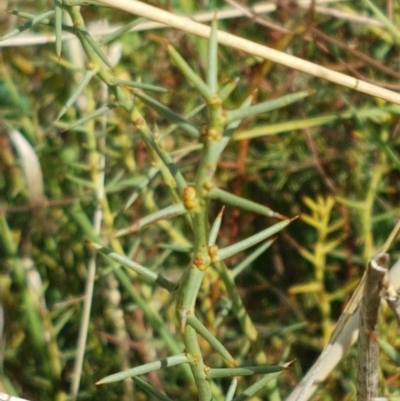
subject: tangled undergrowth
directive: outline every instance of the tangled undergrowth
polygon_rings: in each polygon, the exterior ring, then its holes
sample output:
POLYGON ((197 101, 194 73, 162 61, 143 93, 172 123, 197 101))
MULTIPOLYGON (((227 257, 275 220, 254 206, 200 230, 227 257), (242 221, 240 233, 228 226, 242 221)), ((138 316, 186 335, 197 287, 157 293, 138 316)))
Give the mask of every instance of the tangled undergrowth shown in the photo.
MULTIPOLYGON (((103 6, 97 1, 14 2, 1 20, 0 131, 0 325, 0 391, 33 400, 129 400, 162 399, 161 392, 176 400, 230 399, 258 382, 264 391, 251 393, 252 399, 284 400, 323 348, 369 257, 381 247, 398 217, 400 157, 399 122, 400 106, 223 45, 217 46, 216 28, 395 92, 398 92, 398 1, 321 2, 256 3, 175 1, 155 5, 177 15, 200 17, 210 26, 215 14, 214 31, 208 40, 167 27, 154 26, 134 15, 103 6), (95 385, 102 378, 137 366, 142 376, 110 384, 95 385), (164 369, 146 365, 162 359, 164 369), (55 33, 55 43, 38 43, 55 33), (248 367, 249 371, 228 371, 236 366, 248 367)), ((355 390, 355 351, 351 352, 318 391, 317 400, 351 400, 355 390)), ((391 347, 382 358, 382 393, 398 396, 399 379, 396 364, 398 341, 396 321, 385 316, 380 340, 391 347)))

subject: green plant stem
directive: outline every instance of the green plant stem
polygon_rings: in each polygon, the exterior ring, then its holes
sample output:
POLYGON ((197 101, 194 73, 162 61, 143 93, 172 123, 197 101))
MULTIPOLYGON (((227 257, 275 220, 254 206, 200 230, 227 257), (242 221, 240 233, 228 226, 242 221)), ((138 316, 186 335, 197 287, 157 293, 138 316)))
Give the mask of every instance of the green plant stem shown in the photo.
POLYGON ((382 181, 382 177, 384 173, 385 169, 379 166, 373 169, 372 174, 366 198, 362 210, 362 214, 361 219, 363 231, 362 236, 364 240, 364 257, 367 261, 373 253, 375 248, 374 245, 372 229, 373 226, 372 221, 373 205, 375 201, 377 194, 378 189, 382 181))
MULTIPOLYGON (((223 262, 216 262, 214 265, 224 283, 228 293, 229 298, 232 302, 233 311, 240 324, 240 325, 252 348, 255 355, 254 360, 260 365, 266 365, 268 361, 263 350, 262 342, 259 338, 258 332, 251 318, 245 308, 242 300, 237 290, 232 272, 229 270, 223 262)), ((280 400, 279 394, 276 390, 276 380, 273 378, 268 382, 267 387, 270 393, 270 400, 280 400)), ((242 344, 242 350, 247 350, 246 344, 242 344)))
MULTIPOLYGON (((93 298, 94 286, 97 265, 96 260, 96 254, 92 251, 89 259, 86 278, 83 308, 79 329, 77 345, 77 351, 71 383, 70 391, 71 401, 77 400, 79 390, 87 339, 93 298)), ((94 120, 87 122, 86 139, 90 150, 88 154, 88 165, 92 167, 91 174, 91 178, 95 188, 95 197, 96 207, 93 218, 93 225, 92 230, 95 236, 100 235, 103 218, 103 212, 102 207, 104 195, 105 165, 105 155, 101 153, 98 149, 104 149, 105 145, 105 141, 104 136, 100 138, 98 144, 96 137, 94 126, 94 120)), ((93 100, 88 104, 94 108, 94 104, 93 100)), ((105 122, 103 119, 103 130, 105 130, 105 122)))
POLYGON ((190 365, 198 389, 200 401, 211 401, 211 390, 210 383, 206 379, 205 368, 195 329, 186 324, 187 315, 194 313, 195 304, 204 275, 211 262, 208 252, 208 239, 209 231, 208 220, 209 210, 207 197, 215 172, 220 151, 219 142, 222 138, 223 122, 221 102, 213 98, 214 103, 209 106, 210 120, 210 125, 204 137, 204 144, 199 165, 196 176, 196 182, 194 199, 195 203, 192 215, 194 238, 194 252, 192 261, 183 275, 177 292, 176 315, 181 328, 186 349, 191 356, 193 361, 190 365))

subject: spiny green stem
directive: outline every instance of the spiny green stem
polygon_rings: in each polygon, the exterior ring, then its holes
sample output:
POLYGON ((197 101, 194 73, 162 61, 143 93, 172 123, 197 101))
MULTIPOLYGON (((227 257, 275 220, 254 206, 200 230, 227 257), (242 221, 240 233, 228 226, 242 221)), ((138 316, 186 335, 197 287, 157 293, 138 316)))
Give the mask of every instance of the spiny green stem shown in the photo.
POLYGON ((102 379, 96 383, 97 385, 109 383, 124 380, 131 377, 148 373, 166 367, 170 367, 182 364, 190 361, 186 353, 180 354, 168 357, 161 360, 149 363, 121 372, 108 376, 102 379))

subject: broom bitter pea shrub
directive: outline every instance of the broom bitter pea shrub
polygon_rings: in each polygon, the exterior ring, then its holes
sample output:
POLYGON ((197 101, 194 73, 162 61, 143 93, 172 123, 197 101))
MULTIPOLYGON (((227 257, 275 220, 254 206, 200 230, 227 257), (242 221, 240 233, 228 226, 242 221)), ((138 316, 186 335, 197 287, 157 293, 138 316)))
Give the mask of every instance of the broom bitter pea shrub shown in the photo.
MULTIPOLYGON (((276 377, 288 364, 278 366, 268 365, 255 328, 238 295, 233 276, 223 261, 251 247, 266 242, 269 247, 272 238, 288 225, 292 220, 258 203, 230 193, 218 187, 215 175, 221 155, 231 140, 235 130, 244 119, 284 107, 311 95, 308 91, 288 95, 252 106, 252 95, 235 109, 227 110, 223 104, 235 88, 238 79, 221 86, 218 82, 218 59, 217 20, 213 21, 209 42, 205 82, 172 45, 167 44, 165 49, 173 63, 203 101, 188 115, 182 115, 147 93, 166 93, 165 88, 117 77, 116 69, 109 60, 104 46, 117 40, 142 20, 133 21, 101 40, 94 39, 86 27, 81 7, 66 1, 55 0, 54 9, 35 16, 21 12, 14 12, 20 17, 27 18, 28 22, 5 37, 6 38, 39 24, 46 24, 54 28, 57 57, 61 60, 63 52, 63 32, 72 32, 78 39, 87 57, 86 68, 79 85, 74 89, 54 120, 66 132, 105 117, 107 113, 125 111, 124 115, 146 145, 153 162, 153 169, 136 185, 144 191, 157 174, 161 175, 169 191, 172 204, 143 217, 136 224, 115 231, 107 200, 107 194, 98 193, 99 206, 102 210, 105 232, 99 231, 86 241, 90 248, 108 257, 114 263, 113 272, 123 288, 127 289, 131 286, 128 276, 115 266, 121 265, 133 271, 144 280, 169 291, 175 302, 175 322, 181 341, 181 351, 176 353, 178 342, 173 339, 170 356, 110 375, 98 381, 99 385, 132 378, 138 387, 160 400, 168 399, 165 395, 136 376, 178 365, 188 365, 192 374, 185 368, 185 376, 194 380, 193 396, 202 401, 214 399, 238 400, 253 395, 276 377), (161 223, 170 234, 173 230, 173 219, 183 216, 192 233, 192 240, 186 242, 190 251, 190 262, 176 282, 132 260, 123 250, 122 241, 126 235, 135 235, 140 229, 161 223), (196 313, 198 303, 209 304, 207 289, 199 299, 199 292, 215 273, 219 276, 232 302, 232 309, 255 352, 256 366, 239 367, 235 358, 201 320, 202 313, 196 313), (211 225, 212 204, 215 200, 224 205, 229 205, 272 218, 276 222, 260 232, 219 250, 217 240, 222 220, 222 211, 211 225), (177 159, 163 147, 158 137, 166 135, 148 127, 146 108, 151 108, 172 125, 168 135, 178 135, 182 132, 191 137, 199 159, 194 169, 193 183, 188 181, 177 159), (112 103, 95 106, 92 111, 70 123, 63 121, 71 108, 86 91, 95 78, 99 79, 113 97, 112 103), (223 358, 226 368, 214 368, 206 365, 200 336, 223 358), (264 376, 234 398, 238 376, 256 375, 264 376), (231 378, 232 382, 227 395, 212 381, 219 378, 231 378), (201 127, 192 119, 200 115, 204 120, 201 127), (109 248, 99 243, 109 236, 109 248), (66 24, 66 15, 73 25, 66 24)), ((163 322, 140 300, 140 296, 130 287, 129 292, 144 314, 164 338, 171 338, 172 333, 167 333, 168 322, 163 322)), ((95 140, 91 139, 94 166, 102 159, 100 146, 107 145, 107 136, 95 140)), ((76 398, 80 380, 76 376, 82 371, 76 366, 72 388, 72 398, 76 398)), ((93 182, 99 181, 99 174, 94 169, 92 175, 93 182)), ((85 304, 87 313, 91 309, 90 302, 85 304)), ((82 180, 74 178, 74 181, 86 185, 82 180)), ((81 343, 87 337, 84 332, 81 337, 81 343)), ((136 198, 128 200, 129 207, 136 198)), ((81 344, 78 352, 83 352, 81 344)))
MULTIPOLYGON (((218 193, 219 200, 227 204, 234 203, 241 203, 243 209, 252 210, 256 208, 266 210, 269 215, 280 216, 282 220, 267 229, 240 242, 220 250, 214 244, 210 244, 210 194, 218 192, 213 177, 221 154, 231 138, 233 124, 238 125, 244 118, 289 104, 304 98, 308 93, 300 93, 254 106, 245 105, 237 110, 228 112, 223 107, 223 101, 218 93, 217 80, 218 73, 217 58, 216 20, 214 22, 209 44, 207 83, 198 75, 170 44, 167 48, 168 54, 179 70, 205 100, 208 119, 205 129, 202 129, 198 138, 200 146, 200 159, 196 172, 194 185, 187 184, 183 174, 179 170, 179 166, 172 161, 170 156, 159 146, 134 101, 130 105, 125 96, 119 101, 120 91, 113 87, 117 103, 130 113, 133 124, 141 134, 151 152, 155 153, 175 182, 169 184, 170 189, 180 196, 179 210, 183 211, 182 204, 190 219, 193 236, 191 261, 176 284, 172 285, 167 279, 97 244, 92 244, 98 251, 105 254, 121 264, 130 268, 143 277, 167 289, 175 297, 176 309, 176 319, 183 341, 184 353, 168 357, 158 362, 154 362, 108 376, 97 383, 102 384, 121 380, 158 369, 188 363, 191 369, 197 389, 199 400, 205 401, 213 399, 210 381, 213 377, 233 377, 248 374, 261 373, 268 374, 268 381, 285 367, 273 366, 239 368, 213 369, 205 365, 198 339, 199 334, 223 357, 228 365, 236 366, 235 360, 221 343, 201 322, 196 316, 195 306, 204 276, 217 263, 273 236, 289 224, 291 220, 283 217, 254 202, 236 197, 222 191, 218 193)), ((172 123, 177 122, 190 127, 189 122, 143 93, 137 88, 131 92, 150 106, 155 105, 155 109, 172 123)), ((104 61, 99 50, 87 50, 87 55, 93 65, 100 64, 99 56, 104 61)), ((258 390, 257 385, 247 390, 247 396, 258 390)), ((70 16, 79 20, 82 26, 80 18, 76 9, 70 16)), ((157 212, 157 218, 161 218, 163 213, 157 212)), ((173 204, 165 213, 167 217, 173 204)), ((265 384, 266 377, 259 382, 265 384)), ((151 215, 146 218, 151 221, 151 215)))

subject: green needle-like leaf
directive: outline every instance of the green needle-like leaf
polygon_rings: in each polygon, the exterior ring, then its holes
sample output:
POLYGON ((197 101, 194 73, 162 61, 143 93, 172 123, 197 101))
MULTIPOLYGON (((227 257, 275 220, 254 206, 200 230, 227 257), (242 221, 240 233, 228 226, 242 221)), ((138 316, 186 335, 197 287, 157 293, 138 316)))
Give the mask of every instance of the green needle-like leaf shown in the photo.
POLYGON ((250 266, 251 266, 252 262, 262 254, 273 244, 274 240, 269 240, 259 246, 244 259, 232 270, 231 274, 233 278, 237 277, 240 273, 250 266))
POLYGON ((82 80, 71 96, 67 101, 60 111, 57 117, 56 121, 60 119, 66 112, 75 102, 82 93, 89 83, 92 78, 96 75, 97 71, 98 70, 88 70, 90 71, 86 71, 82 80))
POLYGON ((127 379, 136 376, 144 374, 164 368, 179 365, 188 362, 188 358, 186 354, 180 354, 161 359, 161 360, 149 363, 130 369, 114 374, 108 376, 102 379, 95 384, 97 385, 110 383, 127 379))
MULTIPOLYGON (((46 20, 48 21, 53 15, 55 12, 55 10, 51 10, 37 16, 31 16, 34 17, 23 24, 14 29, 0 38, 0 42, 11 38, 16 36, 25 30, 26 30, 46 20)), ((20 16, 20 12, 13 12, 11 13, 20 16)), ((20 17, 24 18, 23 16, 20 17)))
POLYGON ((153 167, 152 166, 148 172, 147 171, 146 177, 142 179, 141 183, 137 186, 137 188, 132 194, 129 198, 124 207, 124 210, 127 210, 136 200, 139 197, 140 193, 149 183, 157 174, 159 172, 159 168, 153 167))
POLYGON ((158 400, 163 401, 172 401, 170 398, 156 390, 154 387, 138 377, 132 377, 132 378, 136 385, 146 393, 152 397, 153 397, 158 400))
POLYGON ((301 100, 313 93, 312 91, 305 91, 301 92, 280 97, 280 98, 260 103, 256 105, 243 109, 242 108, 235 110, 227 112, 227 124, 237 120, 242 120, 245 118, 281 108, 293 103, 301 100))
POLYGON ((133 117, 135 122, 139 120, 141 123, 137 127, 147 145, 156 152, 160 160, 169 171, 171 175, 175 180, 179 190, 182 191, 187 185, 186 181, 181 172, 173 161, 169 153, 160 148, 160 147, 154 139, 152 133, 136 108, 133 113, 138 113, 133 117))
POLYGON ((91 246, 97 251, 113 260, 127 268, 131 269, 144 278, 164 288, 169 292, 173 292, 176 286, 174 283, 166 279, 162 276, 137 263, 123 255, 121 255, 95 242, 87 241, 87 243, 91 246))
POLYGON ((222 222, 222 218, 224 209, 223 207, 218 214, 210 230, 208 242, 208 246, 211 246, 215 244, 219 231, 222 222))
POLYGON ((62 0, 55 0, 55 16, 54 20, 55 24, 55 33, 56 51, 57 57, 60 58, 62 49, 62 33, 63 13, 62 0))
POLYGON ((138 82, 123 80, 116 79, 114 83, 114 85, 121 85, 130 87, 138 89, 164 93, 168 92, 168 90, 162 87, 157 86, 138 82))
POLYGON ((236 78, 228 82, 221 87, 218 92, 219 97, 223 100, 222 101, 226 100, 236 88, 238 83, 239 83, 239 78, 236 78))
POLYGON ((273 373, 280 372, 286 368, 282 366, 276 366, 272 365, 270 366, 253 366, 233 368, 210 369, 207 375, 208 378, 211 379, 228 377, 241 376, 248 376, 256 374, 260 374, 273 373))
POLYGON ((226 359, 229 364, 234 365, 236 364, 234 359, 229 352, 217 338, 209 332, 209 331, 199 320, 194 314, 191 314, 186 317, 186 322, 195 329, 197 333, 203 337, 222 357, 226 359))
MULTIPOLYGON (((201 104, 182 117, 187 121, 191 118, 195 116, 207 106, 205 104, 201 104)), ((160 137, 162 138, 168 135, 169 135, 175 131, 179 125, 180 124, 175 123, 170 126, 166 129, 164 130, 160 137)), ((188 148, 184 148, 182 152, 182 150, 178 150, 179 153, 185 153, 191 152, 188 149, 196 150, 201 148, 203 145, 200 143, 195 143, 188 148)))
POLYGON ((227 204, 252 212, 258 213, 269 217, 273 217, 281 219, 285 219, 286 217, 274 211, 266 206, 260 204, 256 202, 248 200, 216 187, 213 187, 207 196, 211 199, 220 201, 224 204, 227 204))
POLYGON ((301 220, 305 222, 309 225, 317 229, 318 230, 320 230, 322 226, 322 223, 311 216, 306 214, 302 214, 300 217, 301 220))
POLYGON ((143 184, 143 180, 147 180, 147 175, 138 173, 128 178, 123 178, 124 172, 123 170, 118 170, 120 171, 116 172, 114 177, 109 181, 105 187, 105 190, 107 194, 118 192, 127 188, 139 187, 143 184))
POLYGON ((261 379, 257 381, 257 382, 250 386, 238 396, 232 399, 234 400, 231 401, 244 401, 249 399, 250 398, 259 391, 263 389, 270 381, 274 379, 278 376, 280 372, 276 372, 278 373, 271 373, 266 375, 261 379))
POLYGON ((331 223, 330 224, 326 229, 326 232, 329 234, 334 232, 342 228, 343 227, 345 222, 343 218, 342 220, 341 218, 331 223))
POLYGON ((335 200, 342 204, 347 206, 351 208, 353 208, 357 210, 361 210, 365 209, 365 202, 351 199, 348 199, 340 196, 336 196, 338 197, 335 197, 335 200))
POLYGON ((331 240, 332 241, 326 242, 324 243, 322 247, 321 245, 321 251, 326 254, 327 254, 338 247, 340 243, 342 243, 346 236, 347 235, 343 235, 339 237, 339 238, 331 240))
POLYGON ((131 233, 136 232, 143 228, 144 226, 155 223, 158 221, 168 219, 187 213, 185 206, 181 203, 179 204, 175 204, 151 214, 141 219, 132 225, 124 229, 118 230, 114 237, 120 237, 131 233))
POLYGON ((82 28, 77 31, 80 35, 81 39, 85 40, 94 51, 104 63, 105 65, 111 69, 112 69, 112 66, 107 57, 102 50, 98 42, 93 39, 93 38, 87 30, 83 28, 82 28))
MULTIPOLYGON (((45 16, 39 15, 39 16, 29 13, 21 11, 14 10, 10 13, 19 17, 27 19, 32 23, 34 21, 33 25, 37 25, 39 23, 55 28, 55 24, 54 19, 48 18, 55 14, 55 8, 49 11, 45 12, 45 14, 49 13, 50 14, 45 16)), ((62 31, 67 32, 74 34, 75 32, 73 27, 69 25, 62 24, 62 31)), ((20 27, 23 31, 24 24, 20 27)), ((9 38, 8 34, 5 35, 9 38)), ((4 40, 2 37, 0 40, 4 40)), ((14 36, 16 35, 11 35, 14 36)))
POLYGON ((378 338, 377 340, 379 344, 380 349, 384 352, 384 354, 392 360, 398 366, 400 366, 400 353, 390 344, 382 339, 378 338))
POLYGON ((384 24, 386 29, 392 34, 397 44, 400 43, 400 32, 398 28, 374 3, 369 0, 364 0, 364 2, 370 9, 378 20, 379 20, 384 24))
POLYGON ((193 250, 193 248, 191 247, 187 247, 177 244, 164 244, 162 243, 158 245, 160 249, 164 249, 171 250, 173 251, 182 253, 187 254, 191 253, 193 250))
POLYGON ((80 119, 69 125, 65 126, 63 126, 63 131, 71 130, 72 129, 85 123, 90 120, 100 116, 117 107, 117 104, 109 104, 109 105, 101 107, 94 112, 80 119))
POLYGON ((389 146, 389 144, 385 142, 378 139, 376 141, 382 148, 389 160, 394 164, 398 171, 400 171, 400 159, 394 150, 393 147, 389 146))
POLYGON ((211 32, 208 47, 208 55, 207 78, 207 84, 211 92, 216 93, 218 89, 218 42, 217 38, 218 30, 218 20, 215 15, 212 22, 211 27, 211 32))
POLYGON ((178 125, 191 135, 195 137, 199 137, 199 130, 187 120, 183 117, 177 113, 176 113, 166 106, 154 99, 144 93, 140 91, 134 91, 134 94, 141 99, 141 100, 154 109, 161 115, 165 117, 170 121, 175 123, 178 125))
MULTIPOLYGON (((317 117, 309 118, 298 120, 293 120, 276 124, 260 125, 251 129, 237 132, 233 134, 233 139, 236 140, 249 139, 286 132, 308 128, 311 128, 329 124, 338 120, 346 120, 355 118, 355 112, 350 110, 341 113, 329 114, 317 117)), ((371 120, 387 118, 392 114, 398 115, 400 112, 400 107, 397 105, 389 105, 385 107, 366 107, 357 111, 357 117, 371 120)))
POLYGON ((276 224, 256 234, 237 243, 219 250, 219 257, 221 261, 236 254, 274 235, 283 229, 294 220, 292 219, 287 219, 276 224))
POLYGON ((114 41, 115 40, 119 38, 125 33, 131 30, 136 26, 141 23, 147 21, 145 18, 138 18, 109 34, 104 36, 99 42, 100 45, 108 45, 114 41))
POLYGON ((226 398, 225 396, 225 401, 231 401, 233 398, 236 391, 237 385, 238 383, 236 378, 235 377, 232 381, 227 393, 226 398))
POLYGON ((191 82, 207 102, 211 100, 215 94, 201 78, 195 72, 189 65, 175 49, 171 45, 167 45, 167 50, 170 57, 174 63, 180 71, 186 78, 190 82, 191 82))
POLYGON ((303 257, 311 263, 315 265, 316 263, 316 259, 313 253, 310 252, 306 249, 302 247, 299 250, 299 252, 301 255, 303 257))
POLYGON ((275 124, 259 125, 253 128, 246 130, 237 132, 233 134, 233 140, 239 141, 245 139, 250 139, 282 133, 287 132, 309 128, 317 127, 323 125, 328 124, 341 118, 337 115, 331 115, 327 116, 305 119, 287 121, 275 124))
MULTIPOLYGON (((224 137, 222 141, 221 142, 221 152, 229 141, 231 140, 233 134, 239 126, 242 121, 243 120, 235 120, 227 125, 224 131, 224 137)), ((240 109, 244 109, 249 108, 253 100, 253 95, 250 95, 243 101, 239 108, 240 109)))

